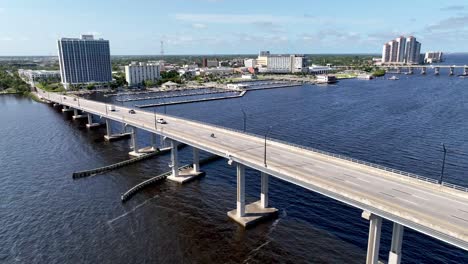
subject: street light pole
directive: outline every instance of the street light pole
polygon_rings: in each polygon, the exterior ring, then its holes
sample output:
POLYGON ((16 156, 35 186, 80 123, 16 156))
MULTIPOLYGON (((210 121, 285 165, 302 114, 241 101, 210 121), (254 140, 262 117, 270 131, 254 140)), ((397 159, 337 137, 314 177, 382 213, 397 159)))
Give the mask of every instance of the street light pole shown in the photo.
POLYGON ((445 145, 446 144, 442 144, 443 150, 444 153, 442 166, 441 173, 439 181, 439 184, 442 184, 444 174, 445 164, 447 151, 445 145))
POLYGON ((264 166, 267 167, 267 159, 266 161, 267 155, 266 157, 267 153, 267 138, 272 128, 272 126, 270 126, 266 134, 265 133, 264 142, 264 166))

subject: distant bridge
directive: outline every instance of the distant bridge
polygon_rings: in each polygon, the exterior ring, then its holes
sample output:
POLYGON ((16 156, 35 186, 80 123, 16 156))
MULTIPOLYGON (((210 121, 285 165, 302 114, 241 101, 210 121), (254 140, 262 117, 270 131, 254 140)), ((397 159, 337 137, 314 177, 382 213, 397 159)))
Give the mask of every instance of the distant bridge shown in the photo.
MULTIPOLYGON (((454 75, 455 73, 455 69, 463 69, 463 74, 461 75, 468 76, 468 66, 466 65, 402 65, 396 64, 394 65, 385 65, 377 66, 381 68, 387 69, 387 71, 392 69, 396 70, 396 73, 402 73, 402 70, 406 69, 408 74, 413 74, 415 69, 419 69, 421 74, 423 74, 423 75, 427 73, 427 69, 434 69, 434 73, 435 75, 439 75, 440 73, 440 69, 449 69, 449 75, 454 75)), ((341 69, 353 69, 353 67, 349 66, 335 66, 332 68, 341 69)))
POLYGON ((237 166, 237 208, 227 213, 231 218, 245 226, 277 213, 277 209, 268 206, 268 187, 269 175, 294 184, 363 210, 362 217, 370 221, 367 256, 367 263, 378 263, 382 218, 393 222, 393 234, 388 263, 400 263, 402 242, 404 227, 415 230, 468 251, 468 189, 463 187, 405 172, 331 153, 283 142, 263 136, 254 135, 213 125, 171 116, 139 110, 132 114, 129 108, 104 103, 60 94, 39 91, 40 96, 45 100, 63 106, 66 111, 73 111, 75 116, 81 111, 86 112, 88 116, 89 127, 93 126, 91 114, 104 117, 108 128, 106 138, 117 136, 111 133, 110 121, 121 122, 132 128, 133 155, 139 155, 136 138, 138 129, 162 136, 171 143, 171 175, 167 178, 181 183, 200 174, 199 149, 226 158, 229 164, 237 166), (261 192, 259 201, 248 205, 245 202, 245 170, 246 166, 261 172, 261 192), (193 166, 187 171, 180 173, 177 146, 181 142, 193 147, 193 166), (163 118, 168 124, 156 123, 157 118, 163 118))

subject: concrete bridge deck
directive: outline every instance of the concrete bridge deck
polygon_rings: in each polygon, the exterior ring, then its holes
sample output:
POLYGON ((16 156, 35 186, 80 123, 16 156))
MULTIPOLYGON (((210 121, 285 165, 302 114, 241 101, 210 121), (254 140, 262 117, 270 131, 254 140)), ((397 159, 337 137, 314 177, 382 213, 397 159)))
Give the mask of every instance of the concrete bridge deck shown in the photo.
POLYGON ((456 246, 468 250, 468 192, 463 187, 459 190, 438 184, 435 180, 404 173, 386 168, 382 169, 375 166, 320 153, 314 150, 298 147, 275 141, 269 139, 267 143, 267 165, 264 164, 264 139, 260 136, 256 136, 194 121, 158 114, 156 118, 164 118, 168 124, 155 124, 154 113, 137 110, 135 114, 130 114, 127 108, 115 105, 116 112, 107 111, 105 103, 40 91, 40 93, 45 99, 113 120, 126 123, 135 127, 159 134, 217 155, 225 157, 230 160, 330 197, 401 225, 418 231, 456 246), (210 137, 213 132, 216 137, 210 137))

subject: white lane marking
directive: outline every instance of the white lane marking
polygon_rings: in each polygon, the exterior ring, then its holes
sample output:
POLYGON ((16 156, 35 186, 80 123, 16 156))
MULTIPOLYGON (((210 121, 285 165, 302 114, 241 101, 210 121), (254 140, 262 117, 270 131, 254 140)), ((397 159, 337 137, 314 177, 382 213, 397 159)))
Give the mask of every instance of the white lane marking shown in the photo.
POLYGON ((362 185, 359 184, 352 181, 346 181, 346 182, 351 184, 357 186, 361 187, 362 185))
POLYGON ((370 181, 362 179, 363 178, 355 178, 358 180, 365 182, 370 183, 370 181))
POLYGON ((416 195, 412 195, 412 196, 420 199, 428 201, 427 200, 429 199, 421 197, 416 195))
POLYGON ((404 202, 413 204, 414 205, 420 205, 418 203, 408 200, 400 198, 397 198, 404 202))

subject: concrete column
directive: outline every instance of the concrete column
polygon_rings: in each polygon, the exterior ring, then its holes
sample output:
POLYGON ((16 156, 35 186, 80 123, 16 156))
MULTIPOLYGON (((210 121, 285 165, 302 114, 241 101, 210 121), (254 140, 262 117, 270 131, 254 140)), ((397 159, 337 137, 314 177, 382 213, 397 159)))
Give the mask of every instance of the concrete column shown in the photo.
POLYGON ((450 70, 449 75, 454 75, 454 67, 450 67, 450 70))
POLYGON ((413 74, 414 72, 413 73, 413 68, 412 67, 408 67, 408 74, 413 74))
POLYGON ((106 133, 109 138, 111 137, 112 133, 111 128, 111 124, 109 119, 106 119, 106 133))
POLYGON ((92 117, 92 115, 90 114, 87 115, 88 120, 88 124, 91 125, 93 124, 92 117))
POLYGON ((439 67, 435 67, 435 75, 439 75, 440 73, 440 68, 439 67))
POLYGON ((401 252, 404 229, 404 226, 401 225, 397 223, 393 223, 393 229, 391 247, 391 251, 390 249, 388 264, 400 264, 401 260, 401 252))
POLYGON ((78 110, 76 109, 74 109, 74 116, 78 116, 78 110))
POLYGON ((179 175, 179 169, 178 171, 179 166, 178 153, 178 147, 177 149, 178 142, 174 140, 171 140, 171 152, 172 170, 172 176, 174 177, 178 177, 179 175))
POLYGON ((465 66, 463 75, 468 75, 468 67, 465 66))
POLYGON ((151 148, 154 150, 158 149, 157 148, 156 135, 157 134, 152 133, 151 136, 151 148))
POLYGON ((397 73, 400 74, 401 72, 401 68, 399 67, 397 67, 397 73))
POLYGON ((132 132, 131 133, 131 141, 133 146, 133 150, 136 154, 140 153, 138 151, 137 134, 137 129, 135 127, 131 127, 132 132))
POLYGON ((193 172, 196 173, 200 172, 199 155, 199 149, 195 147, 191 147, 193 148, 193 172))
POLYGON ((378 264, 380 241, 381 232, 382 218, 369 212, 365 211, 362 213, 362 217, 370 221, 369 233, 367 253, 366 264, 378 264))
POLYGON ((269 175, 263 172, 261 172, 261 207, 263 208, 267 208, 268 206, 269 197, 268 195, 269 175))
POLYGON ((237 163, 237 207, 236 214, 237 212, 237 217, 243 217, 245 214, 245 169, 244 165, 237 163))
POLYGON ((426 74, 426 67, 422 67, 421 70, 421 74, 424 75, 426 74))

